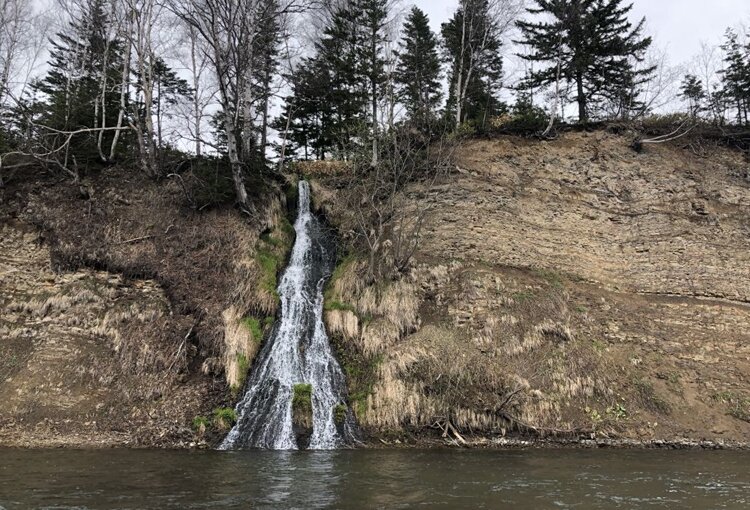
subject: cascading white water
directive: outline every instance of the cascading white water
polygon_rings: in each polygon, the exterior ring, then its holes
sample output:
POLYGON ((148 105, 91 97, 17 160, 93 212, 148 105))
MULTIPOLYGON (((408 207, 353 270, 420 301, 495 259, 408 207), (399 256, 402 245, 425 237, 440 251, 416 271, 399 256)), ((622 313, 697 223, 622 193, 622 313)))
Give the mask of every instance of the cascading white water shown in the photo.
POLYGON ((295 223, 296 239, 289 264, 277 288, 281 301, 281 316, 253 367, 243 398, 236 407, 238 420, 221 445, 219 449, 263 448, 276 449, 298 449, 297 439, 293 428, 292 411, 293 388, 295 384, 305 383, 312 385, 313 430, 309 445, 309 449, 333 449, 350 441, 353 429, 351 412, 347 411, 345 423, 337 429, 335 407, 346 402, 345 378, 340 366, 333 355, 323 321, 323 288, 335 262, 335 247, 318 218, 310 212, 310 190, 307 182, 299 181, 298 216, 295 223))

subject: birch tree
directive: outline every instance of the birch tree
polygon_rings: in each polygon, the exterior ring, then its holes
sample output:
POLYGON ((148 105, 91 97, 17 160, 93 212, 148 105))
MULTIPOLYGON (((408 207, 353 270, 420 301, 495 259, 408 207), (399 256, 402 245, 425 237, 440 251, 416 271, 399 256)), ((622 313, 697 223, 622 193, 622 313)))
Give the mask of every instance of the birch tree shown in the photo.
POLYGON ((472 85, 482 90, 488 95, 485 100, 491 99, 493 86, 499 81, 502 65, 500 50, 503 38, 523 10, 523 0, 459 0, 459 7, 451 20, 441 26, 444 44, 451 68, 449 105, 453 110, 454 120, 457 128, 465 120, 467 103, 472 85))
POLYGON ((262 33, 264 25, 276 21, 296 12, 300 12, 308 7, 310 0, 281 0, 271 9, 265 8, 269 3, 262 0, 248 0, 241 2, 233 0, 169 0, 170 9, 198 34, 203 41, 205 54, 215 75, 219 92, 218 97, 222 112, 222 130, 226 137, 227 153, 231 167, 237 202, 244 211, 251 212, 244 176, 245 163, 250 159, 249 149, 253 146, 252 118, 255 102, 253 86, 256 41, 262 33))

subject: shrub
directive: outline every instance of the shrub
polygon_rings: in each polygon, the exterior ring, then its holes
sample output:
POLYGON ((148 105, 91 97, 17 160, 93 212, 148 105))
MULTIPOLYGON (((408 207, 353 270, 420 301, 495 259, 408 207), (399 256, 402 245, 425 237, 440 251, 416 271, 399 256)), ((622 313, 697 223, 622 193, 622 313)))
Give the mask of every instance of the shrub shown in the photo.
POLYGON ((210 420, 204 416, 196 416, 192 421, 192 427, 199 435, 203 435, 210 424, 210 420))
POLYGON ((306 412, 308 411, 312 411, 312 384, 300 383, 293 386, 293 398, 292 405, 295 410, 306 412))
POLYGON ((218 429, 222 430, 226 430, 232 427, 237 421, 237 415, 234 409, 225 407, 214 409, 213 414, 213 420, 214 424, 218 429))
POLYGON ((334 419, 337 424, 342 424, 345 422, 347 414, 347 407, 344 403, 340 403, 335 406, 334 411, 334 419))

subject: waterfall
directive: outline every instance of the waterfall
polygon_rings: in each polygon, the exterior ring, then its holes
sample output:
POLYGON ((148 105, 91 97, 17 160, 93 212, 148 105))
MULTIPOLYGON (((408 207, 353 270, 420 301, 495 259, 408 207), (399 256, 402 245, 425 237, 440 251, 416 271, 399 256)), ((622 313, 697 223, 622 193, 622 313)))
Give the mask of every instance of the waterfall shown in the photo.
POLYGON ((347 408, 346 420, 337 427, 335 408, 346 401, 346 385, 342 369, 333 355, 323 321, 323 288, 334 267, 336 258, 335 245, 331 235, 327 234, 321 222, 310 210, 310 190, 307 182, 299 181, 298 215, 295 223, 296 239, 289 263, 278 285, 278 291, 281 301, 281 315, 254 364, 243 397, 236 407, 238 420, 221 445, 219 449, 265 448, 272 449, 298 449, 298 444, 293 425, 292 412, 293 389, 295 384, 310 384, 312 388, 312 417, 313 429, 309 444, 309 449, 331 449, 347 444, 353 437, 353 415, 347 408))

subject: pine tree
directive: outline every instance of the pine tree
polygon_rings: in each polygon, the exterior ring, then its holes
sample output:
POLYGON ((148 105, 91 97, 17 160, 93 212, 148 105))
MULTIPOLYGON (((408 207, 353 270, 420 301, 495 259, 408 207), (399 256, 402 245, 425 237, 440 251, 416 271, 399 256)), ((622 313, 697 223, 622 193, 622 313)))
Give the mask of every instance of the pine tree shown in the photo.
POLYGON ((395 75, 395 80, 398 86, 399 96, 405 106, 411 120, 418 125, 424 125, 434 116, 442 97, 440 78, 441 74, 441 69, 437 46, 437 38, 430 28, 427 15, 417 7, 413 7, 404 25, 404 34, 398 54, 398 64, 395 75))
MULTIPOLYGON (((62 131, 74 131, 88 128, 95 129, 104 126, 111 127, 116 125, 119 111, 119 88, 115 85, 122 82, 122 41, 109 39, 108 20, 105 12, 106 0, 88 0, 82 8, 80 18, 72 22, 70 34, 60 33, 52 43, 49 62, 50 70, 44 79, 33 85, 34 91, 43 97, 44 106, 36 109, 42 112, 37 121, 45 126, 62 131)), ((97 147, 97 132, 91 132, 73 137, 61 165, 83 165, 102 158, 97 147)), ((109 131, 103 138, 110 141, 114 133, 109 131)))
POLYGON ((457 125, 467 121, 479 126, 485 126, 488 119, 505 111, 505 106, 498 97, 502 76, 502 58, 500 54, 501 42, 497 32, 496 21, 492 18, 489 0, 462 0, 454 16, 441 28, 446 59, 450 66, 450 93, 448 98, 447 113, 454 116, 457 125))
POLYGON ((548 15, 552 21, 518 21, 517 25, 523 36, 520 43, 530 48, 531 53, 518 55, 532 62, 550 63, 549 67, 533 72, 527 86, 544 86, 555 82, 558 77, 558 61, 561 79, 574 85, 580 123, 586 123, 597 102, 622 96, 623 91, 634 90, 654 71, 654 66, 636 70, 633 61, 642 62, 646 51, 651 43, 651 38, 642 36, 645 18, 640 20, 635 26, 627 19, 633 4, 622 6, 623 0, 535 0, 536 6, 526 9, 531 16, 548 15))

